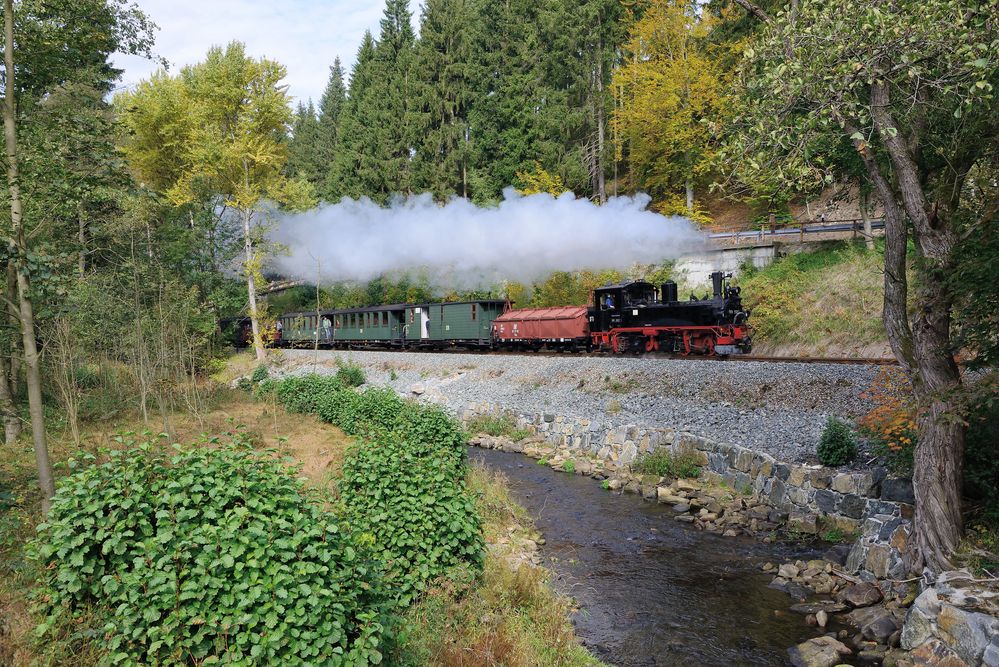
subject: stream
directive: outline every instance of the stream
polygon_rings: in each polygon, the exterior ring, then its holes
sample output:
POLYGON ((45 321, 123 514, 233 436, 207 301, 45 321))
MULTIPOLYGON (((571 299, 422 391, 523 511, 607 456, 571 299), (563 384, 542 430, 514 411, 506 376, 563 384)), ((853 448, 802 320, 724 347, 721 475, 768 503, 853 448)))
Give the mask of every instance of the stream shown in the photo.
POLYGON ((793 601, 786 594, 766 587, 773 577, 758 570, 762 562, 814 557, 816 551, 787 545, 764 544, 750 537, 727 538, 702 531, 674 520, 672 509, 630 494, 609 493, 593 479, 553 471, 521 455, 471 447, 468 458, 506 475, 515 498, 528 510, 547 541, 540 549, 544 563, 554 574, 556 589, 574 598, 581 609, 572 618, 581 641, 599 658, 618 667, 788 665, 787 648, 816 635, 816 629, 806 626, 803 616, 788 610, 793 601))

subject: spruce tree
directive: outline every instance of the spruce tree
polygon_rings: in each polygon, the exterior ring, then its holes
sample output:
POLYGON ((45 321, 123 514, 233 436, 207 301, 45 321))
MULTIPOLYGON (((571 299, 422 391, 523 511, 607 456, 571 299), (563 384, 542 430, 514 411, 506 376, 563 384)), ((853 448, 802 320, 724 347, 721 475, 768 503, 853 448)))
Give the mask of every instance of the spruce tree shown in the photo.
POLYGON ((336 149, 322 194, 327 201, 336 202, 345 196, 355 198, 366 196, 383 200, 377 195, 382 179, 380 172, 381 166, 375 156, 377 146, 375 120, 372 108, 372 82, 374 75, 375 42, 370 32, 365 32, 352 72, 348 96, 338 119, 335 135, 337 139, 336 149))
POLYGON ((289 176, 302 178, 317 186, 321 183, 325 176, 325 172, 318 161, 317 147, 319 136, 319 121, 316 116, 316 111, 313 103, 310 99, 307 106, 299 102, 293 116, 291 136, 288 145, 288 160, 286 166, 286 172, 289 176))
POLYGON ((346 102, 347 92, 344 80, 344 73, 340 58, 336 57, 333 64, 330 68, 330 76, 326 87, 319 104, 319 123, 315 148, 316 156, 316 162, 324 179, 331 169, 337 146, 337 127, 346 102))
POLYGON ((467 0, 427 0, 421 16, 420 39, 417 45, 413 78, 413 95, 415 106, 415 154, 413 162, 413 190, 431 192, 441 201, 453 193, 468 198, 468 127, 467 116, 472 84, 470 73, 471 42, 469 30, 473 17, 467 0))
MULTIPOLYGON (((566 47, 570 42, 565 34, 571 15, 559 0, 511 0, 501 3, 477 0, 479 21, 475 34, 473 79, 476 83, 469 119, 475 166, 470 176, 476 201, 495 199, 503 188, 513 184, 517 171, 532 171, 537 161, 547 170, 566 177, 567 151, 575 135, 570 129, 578 123, 580 110, 571 108, 564 70, 578 64, 579 58, 566 47)), ((565 178, 570 188, 578 178, 565 178)))
POLYGON ((408 0, 387 0, 373 62, 373 73, 368 109, 375 129, 375 158, 380 166, 381 182, 371 196, 383 201, 394 193, 408 193, 410 189, 411 150, 413 142, 413 107, 411 78, 415 43, 408 0))

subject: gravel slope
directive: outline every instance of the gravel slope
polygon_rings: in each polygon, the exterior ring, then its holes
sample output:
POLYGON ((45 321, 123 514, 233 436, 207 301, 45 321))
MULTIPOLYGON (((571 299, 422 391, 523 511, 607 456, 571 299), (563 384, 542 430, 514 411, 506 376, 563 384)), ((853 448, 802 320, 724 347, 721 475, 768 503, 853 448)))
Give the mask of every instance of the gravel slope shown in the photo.
POLYGON ((751 447, 785 461, 805 461, 814 458, 815 448, 828 415, 851 419, 868 411, 860 395, 876 376, 879 368, 871 366, 750 362, 724 362, 707 360, 394 352, 281 350, 277 373, 335 372, 338 360, 355 362, 365 369, 370 384, 388 385, 409 396, 416 384, 426 389, 419 399, 437 401, 458 412, 472 402, 498 403, 515 412, 571 415, 598 420, 609 425, 636 424, 682 429, 720 441, 751 447))

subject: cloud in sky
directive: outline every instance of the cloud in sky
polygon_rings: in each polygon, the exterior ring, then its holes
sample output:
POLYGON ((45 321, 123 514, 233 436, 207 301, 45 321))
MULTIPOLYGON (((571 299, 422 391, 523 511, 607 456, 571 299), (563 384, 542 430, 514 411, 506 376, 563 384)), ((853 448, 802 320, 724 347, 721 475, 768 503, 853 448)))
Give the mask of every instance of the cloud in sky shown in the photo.
MULTIPOLYGON (((370 30, 377 37, 385 0, 136 0, 137 5, 161 28, 156 34, 155 53, 169 61, 171 72, 202 60, 210 47, 238 40, 245 43, 249 54, 255 57, 265 56, 284 64, 288 71, 286 82, 295 102, 312 98, 317 103, 325 87, 333 59, 339 55, 348 75, 365 30, 370 30)), ((140 58, 116 54, 113 62, 124 71, 120 85, 130 87, 153 73, 158 65, 140 58)), ((411 0, 415 28, 420 8, 419 3, 411 0)))

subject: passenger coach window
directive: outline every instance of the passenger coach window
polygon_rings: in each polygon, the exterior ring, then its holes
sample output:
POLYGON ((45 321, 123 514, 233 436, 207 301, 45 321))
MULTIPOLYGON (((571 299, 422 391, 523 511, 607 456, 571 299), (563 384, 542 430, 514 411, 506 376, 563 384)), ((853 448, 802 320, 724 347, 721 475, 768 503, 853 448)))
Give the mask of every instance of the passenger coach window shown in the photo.
POLYGON ((382 316, 382 326, 387 328, 388 324, 388 313, 383 311, 382 316))
POLYGON ((477 318, 477 304, 472 304, 471 307, 471 318, 474 322, 477 318))

